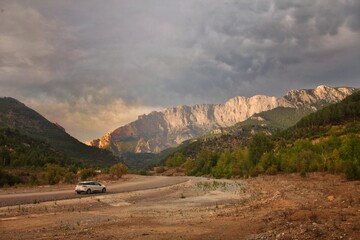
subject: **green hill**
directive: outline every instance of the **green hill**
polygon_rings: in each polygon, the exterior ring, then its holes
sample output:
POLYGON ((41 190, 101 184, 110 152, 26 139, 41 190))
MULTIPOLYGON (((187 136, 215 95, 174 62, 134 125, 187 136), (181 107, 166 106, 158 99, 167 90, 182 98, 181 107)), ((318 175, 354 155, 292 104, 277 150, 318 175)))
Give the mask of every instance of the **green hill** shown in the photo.
POLYGON ((4 166, 21 167, 25 166, 30 167, 42 167, 49 163, 50 164, 55 164, 63 166, 72 164, 74 162, 59 152, 58 152, 52 147, 48 144, 40 140, 35 139, 26 135, 20 134, 19 131, 7 128, 5 129, 0 129, 0 147, 1 165, 4 166))
POLYGON ((295 125, 282 132, 280 136, 286 139, 291 140, 302 138, 314 138, 331 135, 331 134, 336 132, 337 135, 352 133, 358 134, 360 131, 358 127, 357 127, 360 120, 360 91, 358 91, 346 98, 340 102, 326 107, 303 118, 295 125))
POLYGON ((11 186, 18 183, 36 184, 43 183, 56 183, 57 176, 67 176, 74 180, 76 171, 81 164, 72 160, 56 150, 48 144, 40 140, 35 139, 26 135, 20 134, 19 131, 7 128, 5 129, 0 129, 0 167, 0 187, 7 185, 11 186))
POLYGON ((65 132, 61 127, 56 124, 50 122, 38 113, 35 111, 29 108, 22 103, 12 98, 6 97, 4 98, 0 98, 0 128, 7 128, 18 131, 19 133, 43 142, 49 145, 57 152, 75 161, 85 163, 86 165, 101 166, 109 166, 120 160, 115 157, 108 151, 85 145, 65 132))
POLYGON ((295 109, 297 108, 289 108, 279 107, 274 109, 256 114, 244 121, 235 125, 231 128, 240 128, 244 126, 256 126, 254 125, 267 126, 276 129, 285 129, 292 126, 297 123, 300 119, 309 114, 313 112, 311 109, 305 108, 295 109))

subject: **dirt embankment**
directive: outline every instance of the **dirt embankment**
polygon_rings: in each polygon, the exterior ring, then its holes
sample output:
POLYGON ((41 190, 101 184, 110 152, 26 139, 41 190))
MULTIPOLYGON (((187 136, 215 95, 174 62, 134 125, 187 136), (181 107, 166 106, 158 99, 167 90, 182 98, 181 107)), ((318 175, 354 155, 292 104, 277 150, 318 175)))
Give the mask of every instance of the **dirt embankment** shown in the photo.
POLYGON ((360 239, 360 181, 348 182, 337 176, 322 174, 312 174, 305 179, 297 175, 289 175, 267 176, 244 180, 217 180, 202 178, 191 178, 187 182, 172 186, 155 189, 109 195, 97 194, 87 198, 38 203, 0 208, 0 235, 2 239, 102 239, 275 239, 360 239))

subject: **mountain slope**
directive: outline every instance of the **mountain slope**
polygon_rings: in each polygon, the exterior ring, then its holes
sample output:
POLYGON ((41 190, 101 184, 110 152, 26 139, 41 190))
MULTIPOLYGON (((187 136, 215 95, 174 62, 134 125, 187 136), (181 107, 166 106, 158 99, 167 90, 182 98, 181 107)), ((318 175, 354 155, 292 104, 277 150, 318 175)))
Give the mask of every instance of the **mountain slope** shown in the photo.
POLYGON ((35 139, 26 135, 21 134, 18 130, 13 130, 9 128, 0 129, 0 156, 2 166, 22 167, 26 166, 33 167, 42 167, 49 163, 56 164, 60 166, 69 165, 73 162, 62 154, 58 152, 50 145, 40 140, 35 139))
POLYGON ((108 151, 85 145, 65 132, 63 128, 57 124, 52 123, 35 111, 29 108, 22 103, 12 98, 6 97, 4 98, 0 98, 0 128, 7 128, 18 131, 20 133, 41 141, 43 141, 53 147, 56 151, 61 153, 74 160, 84 162, 91 165, 109 165, 114 163, 119 160, 108 151))
POLYGON ((280 107, 274 109, 256 114, 244 121, 235 125, 234 127, 251 125, 255 125, 268 126, 280 129, 285 129, 295 124, 303 117, 313 112, 313 110, 306 108, 286 108, 280 107))
POLYGON ((213 175, 214 177, 253 176, 260 174, 268 174, 272 175, 278 172, 298 173, 305 178, 309 172, 319 171, 345 175, 348 180, 360 180, 360 90, 340 102, 325 107, 303 118, 294 126, 272 136, 262 133, 258 133, 236 142, 238 135, 220 135, 212 138, 195 141, 178 149, 162 161, 166 167, 175 167, 189 175, 213 175))
POLYGON ((326 105, 340 101, 355 91, 355 89, 346 87, 333 88, 321 85, 315 89, 291 90, 284 97, 280 98, 259 95, 248 98, 240 96, 233 98, 222 104, 205 104, 190 106, 182 106, 166 109, 160 112, 153 112, 147 115, 140 116, 136 121, 121 127, 99 139, 92 141, 91 145, 102 148, 108 149, 118 155, 128 152, 135 152, 139 153, 148 152, 159 152, 164 149, 175 146, 186 140, 203 135, 208 132, 221 127, 228 127, 245 120, 257 113, 280 107, 289 108, 304 108, 316 110, 326 105))
POLYGON ((206 138, 211 138, 212 135, 224 135, 224 134, 236 136, 248 137, 253 134, 257 132, 262 131, 272 134, 277 131, 282 130, 294 125, 303 117, 315 111, 309 108, 291 108, 279 107, 273 109, 255 114, 244 121, 238 123, 230 127, 220 128, 216 129, 202 136, 206 138))
POLYGON ((341 127, 340 132, 343 132, 359 134, 360 108, 360 91, 357 91, 342 101, 338 103, 328 106, 301 119, 297 124, 289 128, 282 132, 282 136, 288 139, 293 139, 309 137, 316 137, 320 136, 324 134, 331 129, 335 132, 334 127, 338 125, 341 127))

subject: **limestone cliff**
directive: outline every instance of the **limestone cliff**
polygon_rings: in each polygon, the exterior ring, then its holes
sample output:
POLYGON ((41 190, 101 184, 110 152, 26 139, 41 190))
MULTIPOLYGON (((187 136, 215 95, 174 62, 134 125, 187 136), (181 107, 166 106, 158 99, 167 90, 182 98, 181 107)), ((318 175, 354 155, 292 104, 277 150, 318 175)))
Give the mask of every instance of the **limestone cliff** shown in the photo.
POLYGON ((202 104, 191 106, 180 106, 163 110, 159 112, 155 111, 147 115, 139 116, 137 120, 119 128, 97 140, 92 141, 90 145, 109 149, 118 155, 124 152, 158 152, 164 149, 175 146, 186 140, 193 138, 220 127, 225 127, 233 125, 250 117, 256 113, 269 110, 278 107, 285 107, 298 108, 302 107, 318 109, 325 105, 337 102, 354 92, 356 88, 341 87, 335 88, 322 85, 314 89, 290 90, 284 97, 280 98, 269 96, 257 95, 249 98, 241 96, 235 97, 222 104, 202 104))

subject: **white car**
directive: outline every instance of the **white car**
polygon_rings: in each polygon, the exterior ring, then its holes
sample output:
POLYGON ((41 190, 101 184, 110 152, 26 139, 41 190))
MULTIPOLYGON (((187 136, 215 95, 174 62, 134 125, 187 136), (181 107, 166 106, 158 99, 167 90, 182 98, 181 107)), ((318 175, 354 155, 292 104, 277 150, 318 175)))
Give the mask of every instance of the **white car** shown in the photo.
POLYGON ((94 181, 82 181, 84 182, 80 182, 76 185, 75 190, 76 193, 80 194, 83 192, 89 194, 95 192, 100 192, 105 193, 106 191, 106 186, 98 182, 94 181))

